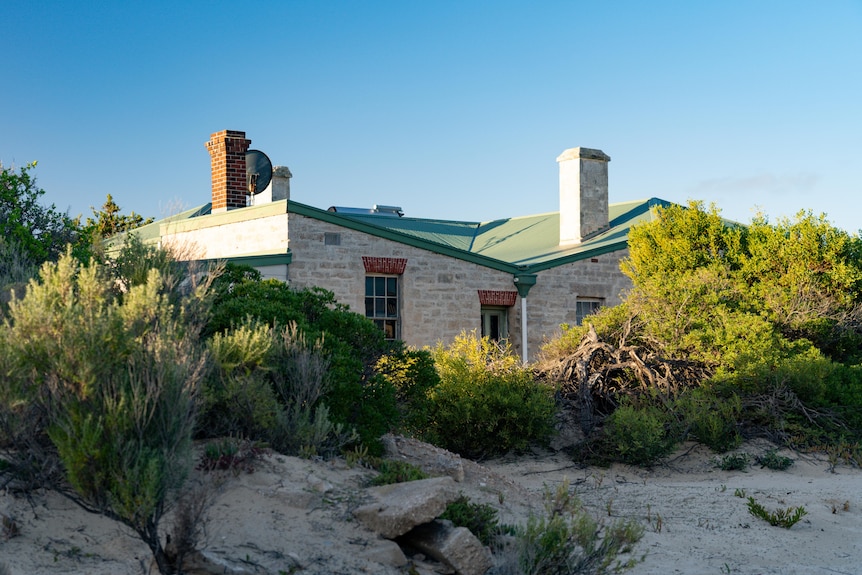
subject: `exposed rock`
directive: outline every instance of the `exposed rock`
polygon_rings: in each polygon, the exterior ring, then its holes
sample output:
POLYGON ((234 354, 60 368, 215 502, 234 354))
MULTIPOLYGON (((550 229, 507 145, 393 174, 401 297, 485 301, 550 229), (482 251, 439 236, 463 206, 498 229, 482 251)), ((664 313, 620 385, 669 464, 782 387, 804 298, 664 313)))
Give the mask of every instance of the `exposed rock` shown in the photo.
POLYGON ((308 485, 315 491, 319 493, 327 493, 333 490, 333 485, 329 482, 322 479, 313 474, 309 474, 307 478, 308 485))
POLYGON ((492 557, 488 549, 466 527, 454 527, 450 522, 437 520, 418 526, 402 537, 402 541, 443 563, 452 567, 458 575, 483 575, 493 565, 492 557))
POLYGON ((353 511, 354 515, 363 525, 389 539, 402 535, 418 525, 429 522, 442 514, 448 505, 457 499, 459 494, 452 477, 438 477, 434 478, 369 488, 367 492, 374 500, 370 503, 362 506, 353 511))
POLYGON ((369 548, 361 552, 361 555, 364 559, 385 565, 390 565, 394 567, 401 567, 407 564, 408 560, 401 548, 396 542, 386 539, 380 539, 372 544, 369 548))
POLYGON ((185 557, 182 566, 182 573, 189 575, 253 575, 257 572, 255 569, 232 564, 226 560, 204 550, 205 551, 196 551, 185 557))
POLYGON ((451 452, 441 448, 410 438, 388 434, 382 438, 386 457, 391 459, 407 461, 433 476, 448 475, 458 482, 462 482, 464 478, 464 471, 460 455, 451 452))

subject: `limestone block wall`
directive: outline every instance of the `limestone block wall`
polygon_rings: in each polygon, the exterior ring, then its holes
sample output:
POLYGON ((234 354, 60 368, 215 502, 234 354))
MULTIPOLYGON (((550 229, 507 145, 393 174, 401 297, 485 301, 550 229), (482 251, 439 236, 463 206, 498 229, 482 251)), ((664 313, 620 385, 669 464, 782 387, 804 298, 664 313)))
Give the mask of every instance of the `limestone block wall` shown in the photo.
POLYGON ((576 325, 576 302, 578 298, 601 298, 608 307, 621 303, 621 295, 631 288, 631 281, 620 271, 619 264, 620 260, 628 255, 627 249, 580 261, 540 272, 527 298, 528 332, 528 345, 531 359, 535 359, 535 356, 544 340, 554 337, 560 330, 559 326, 564 323, 576 325))
MULTIPOLYGON (((480 304, 477 290, 515 291, 512 274, 468 262, 291 213, 289 217, 290 247, 293 257, 288 273, 292 288, 320 286, 333 292, 338 301, 347 305, 354 311, 364 314, 365 272, 362 256, 406 258, 407 264, 401 279, 401 339, 414 347, 433 346, 439 341, 449 342, 463 330, 480 329, 480 304)), ((529 361, 535 359, 543 341, 558 332, 560 323, 576 323, 576 301, 578 297, 603 298, 608 306, 620 303, 620 295, 631 283, 619 270, 619 260, 626 255, 626 250, 540 272, 527 300, 529 361)), ((514 306, 508 308, 508 333, 516 353, 521 353, 521 301, 519 297, 514 306)))
MULTIPOLYGON (((516 290, 510 274, 324 222, 292 213, 289 217, 291 260, 288 273, 291 286, 298 288, 320 286, 333 292, 339 302, 346 304, 355 312, 364 314, 365 274, 362 256, 407 258, 406 268, 401 278, 401 339, 413 347, 434 346, 439 341, 449 342, 463 330, 480 329, 480 306, 478 290, 516 290)), ((517 305, 509 309, 509 332, 514 341, 519 341, 519 309, 517 305)))
MULTIPOLYGON (((434 346, 439 340, 448 343, 463 330, 481 330, 479 290, 515 291, 512 274, 296 214, 286 212, 270 203, 266 208, 245 208, 241 218, 228 213, 205 216, 177 224, 164 224, 162 244, 176 246, 191 259, 215 259, 291 249, 292 261, 289 266, 265 266, 260 269, 264 276, 290 282, 295 289, 317 286, 333 291, 338 301, 363 315, 366 273, 362 257, 406 258, 407 264, 400 282, 401 339, 415 347, 434 346)), ((618 305, 622 291, 630 288, 630 282, 619 270, 619 260, 628 253, 621 251, 540 272, 527 298, 528 360, 534 360, 543 342, 558 332, 561 323, 576 323, 576 302, 578 297, 603 298, 607 305, 618 305)), ((514 306, 508 308, 508 334, 515 351, 521 355, 521 299, 517 298, 514 306)))

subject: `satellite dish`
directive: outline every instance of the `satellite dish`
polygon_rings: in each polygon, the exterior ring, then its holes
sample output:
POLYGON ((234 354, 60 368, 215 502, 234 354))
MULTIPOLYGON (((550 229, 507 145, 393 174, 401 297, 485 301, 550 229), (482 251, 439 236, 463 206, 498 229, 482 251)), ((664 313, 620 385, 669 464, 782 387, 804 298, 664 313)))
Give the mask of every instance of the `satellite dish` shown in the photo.
POLYGON ((251 195, 255 195, 266 189, 270 182, 272 177, 272 164, 269 158, 262 152, 258 150, 248 150, 246 153, 246 165, 248 192, 251 195))

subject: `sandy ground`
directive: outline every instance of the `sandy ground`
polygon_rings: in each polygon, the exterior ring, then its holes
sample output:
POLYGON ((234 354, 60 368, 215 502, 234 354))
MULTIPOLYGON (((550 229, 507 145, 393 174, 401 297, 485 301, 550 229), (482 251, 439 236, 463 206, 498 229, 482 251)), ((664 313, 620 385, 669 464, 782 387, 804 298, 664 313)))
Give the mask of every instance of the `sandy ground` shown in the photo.
MULTIPOLYGON (((755 465, 746 471, 722 471, 715 466, 716 456, 701 446, 687 446, 663 465, 651 470, 616 465, 608 469, 586 468, 567 468, 566 459, 532 460, 528 467, 506 462, 489 463, 490 468, 506 474, 532 492, 539 490, 543 483, 554 485, 565 476, 574 484, 583 501, 597 516, 612 520, 621 517, 640 520, 647 529, 636 551, 646 554, 644 561, 629 572, 634 575, 683 574, 862 574, 862 471, 840 466, 832 470, 825 458, 803 456, 789 452, 779 452, 796 460, 787 471, 774 471, 755 465), (774 527, 748 513, 747 497, 752 497, 769 510, 803 506, 809 514, 790 529, 774 527)), ((759 456, 772 447, 765 443, 749 443, 737 451, 759 456)))
MULTIPOLYGON (((603 468, 577 466, 560 453, 543 453, 488 461, 480 465, 465 461, 464 493, 473 500, 497 505, 502 522, 523 523, 530 512, 540 508, 542 492, 567 480, 591 512, 603 520, 630 518, 643 523, 646 532, 635 553, 645 559, 630 574, 862 574, 862 471, 841 466, 831 470, 826 459, 783 452, 796 460, 788 471, 772 471, 755 465, 746 471, 725 472, 715 466, 716 456, 701 447, 689 445, 652 471, 622 466, 603 468), (750 496, 769 509, 804 506, 808 515, 789 530, 773 526, 749 514, 746 499, 750 496)), ((406 573, 406 569, 387 566, 379 538, 351 520, 351 510, 364 501, 363 487, 373 472, 348 466, 341 460, 325 462, 270 455, 258 463, 253 473, 225 474, 211 485, 212 499, 202 525, 201 546, 211 560, 223 564, 225 573, 406 573)), ((18 534, 8 539, 8 528, 0 531, 0 560, 14 575, 74 573, 98 575, 149 574, 150 553, 129 531, 106 519, 86 513, 68 501, 50 492, 33 494, 31 500, 0 493, 0 512, 14 521, 18 534)), ((738 450, 756 456, 771 447, 764 443, 749 443, 738 450)))

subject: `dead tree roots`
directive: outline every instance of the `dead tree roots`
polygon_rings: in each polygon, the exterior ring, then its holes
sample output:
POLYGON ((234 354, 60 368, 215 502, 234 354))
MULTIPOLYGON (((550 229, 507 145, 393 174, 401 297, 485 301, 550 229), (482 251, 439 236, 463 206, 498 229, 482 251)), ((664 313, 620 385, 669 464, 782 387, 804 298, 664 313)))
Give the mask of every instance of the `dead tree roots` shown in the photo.
POLYGON ((669 359, 644 347, 625 343, 628 329, 624 330, 619 342, 612 344, 601 340, 591 324, 589 330, 573 353, 553 362, 547 362, 541 369, 541 377, 559 385, 558 396, 560 400, 571 405, 578 413, 581 429, 587 436, 599 421, 617 407, 622 397, 635 397, 645 394, 651 394, 661 401, 668 402, 684 390, 698 385, 711 374, 703 364, 683 360, 669 359))

